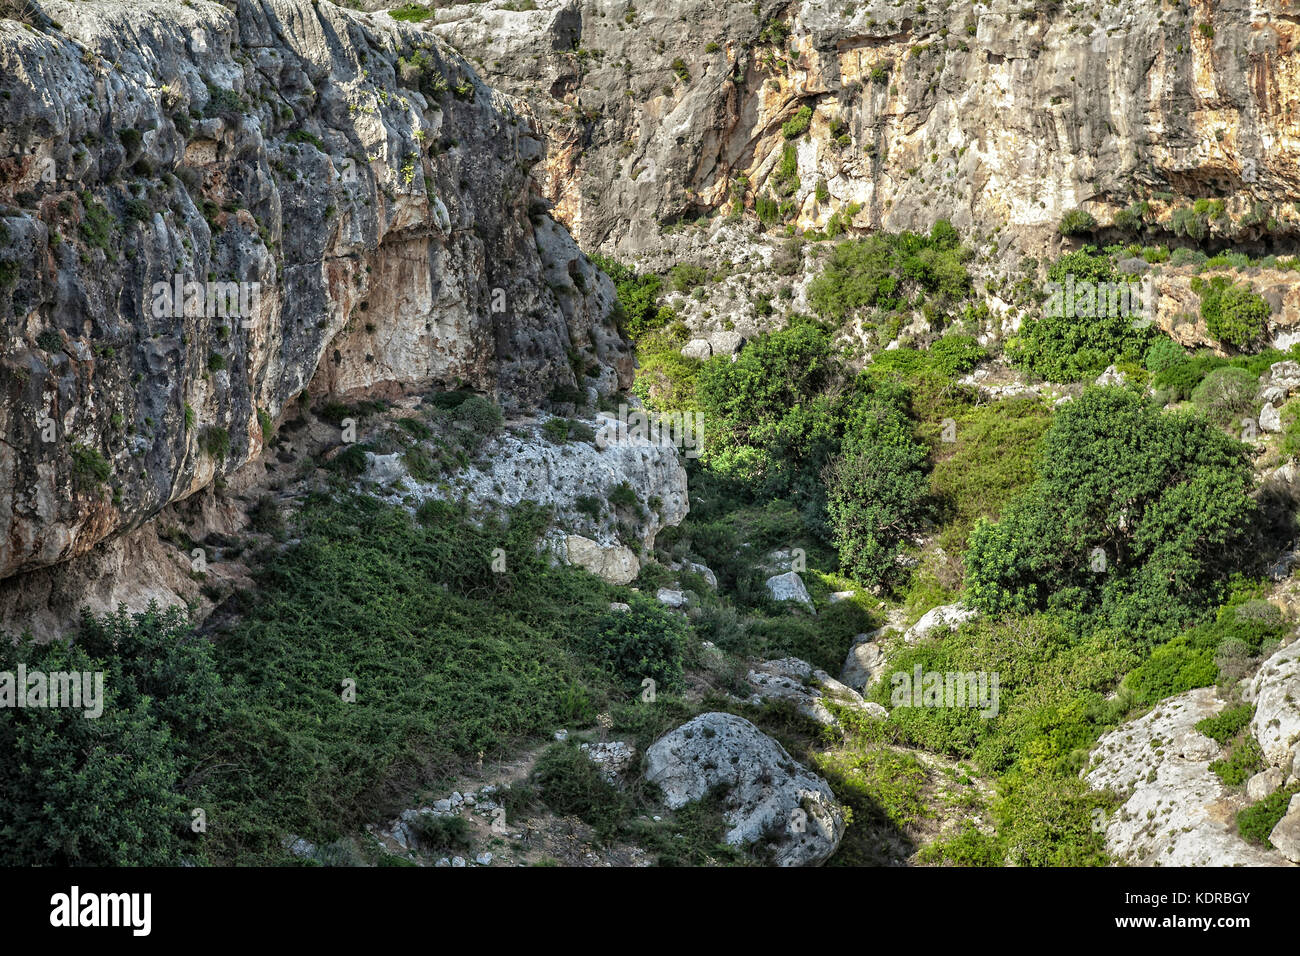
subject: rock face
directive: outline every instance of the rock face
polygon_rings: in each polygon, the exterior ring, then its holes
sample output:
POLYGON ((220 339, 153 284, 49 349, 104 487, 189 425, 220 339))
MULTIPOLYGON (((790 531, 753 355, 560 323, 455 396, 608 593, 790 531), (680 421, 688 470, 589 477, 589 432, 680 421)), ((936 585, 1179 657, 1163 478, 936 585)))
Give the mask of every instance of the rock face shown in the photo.
POLYGON ((467 387, 490 393, 508 407, 586 385, 605 393, 630 382, 631 354, 609 319, 614 289, 531 197, 530 167, 546 153, 530 127, 432 35, 393 21, 307 0, 237 0, 228 4, 108 0, 95 3, 47 2, 44 11, 62 26, 32 29, 7 18, 0 25, 0 361, 0 577, 66 560, 233 471, 259 453, 263 417, 274 419, 299 392, 376 395, 429 386, 467 387))
POLYGON ((1085 778, 1093 788, 1113 790, 1124 802, 1106 821, 1106 847, 1119 861, 1136 866, 1186 866, 1285 865, 1285 859, 1277 851, 1265 851, 1246 842, 1234 830, 1235 813, 1245 805, 1241 796, 1230 791, 1208 768, 1220 749, 1216 742, 1195 730, 1195 723, 1224 709, 1213 688, 1202 688, 1162 701, 1153 711, 1102 736, 1092 754, 1093 766, 1085 778))
POLYGON ((429 28, 484 64, 487 81, 524 101, 547 132, 544 190, 584 244, 634 253, 666 223, 767 194, 792 202, 797 225, 822 228, 836 214, 853 226, 896 229, 930 225, 937 196, 960 231, 1002 228, 1025 253, 1058 244, 1057 225, 1066 210, 1084 206, 1104 224, 1137 197, 1152 199, 1152 217, 1168 230, 1173 205, 1156 198, 1162 192, 1226 197, 1229 215, 1209 222, 1210 231, 1243 239, 1296 230, 1300 215, 1289 202, 1300 193, 1300 142, 1292 133, 1286 104, 1296 102, 1300 29, 1285 0, 1239 1, 1173 10, 1100 3, 1033 8, 1002 0, 977 7, 931 5, 905 8, 880 0, 846 6, 836 0, 645 1, 623 13, 594 0, 539 0, 530 11, 506 0, 441 9, 429 28), (787 145, 793 150, 797 184, 781 178, 787 145), (1275 221, 1245 216, 1263 203, 1275 221))
POLYGON ((775 864, 786 866, 820 865, 838 848, 844 829, 843 815, 827 782, 796 763, 781 746, 747 720, 730 714, 713 712, 701 715, 663 736, 647 750, 644 768, 646 779, 660 786, 667 804, 672 810, 701 799, 718 786, 726 788, 724 817, 730 827, 724 839, 734 845, 761 842, 771 850, 775 864))
POLYGON ((558 444, 546 435, 543 424, 519 423, 485 445, 473 464, 447 482, 420 482, 410 475, 398 453, 383 455, 368 454, 367 480, 380 487, 380 497, 412 506, 429 499, 461 498, 475 508, 509 508, 528 500, 551 508, 556 531, 550 536, 560 558, 587 568, 613 584, 628 584, 641 569, 638 554, 651 552, 660 529, 680 523, 689 510, 686 473, 673 446, 632 437, 600 444, 582 440, 568 440, 558 444), (610 498, 617 487, 632 491, 640 511, 613 505, 610 498))
POLYGON ((1286 813, 1271 831, 1269 840, 1286 859, 1294 863, 1300 863, 1300 793, 1292 797, 1286 813))
POLYGON ((1267 763, 1289 774, 1297 771, 1296 761, 1300 753, 1300 639, 1275 652, 1260 666, 1254 678, 1244 690, 1242 696, 1247 703, 1255 703, 1256 710, 1250 728, 1260 745, 1267 763))

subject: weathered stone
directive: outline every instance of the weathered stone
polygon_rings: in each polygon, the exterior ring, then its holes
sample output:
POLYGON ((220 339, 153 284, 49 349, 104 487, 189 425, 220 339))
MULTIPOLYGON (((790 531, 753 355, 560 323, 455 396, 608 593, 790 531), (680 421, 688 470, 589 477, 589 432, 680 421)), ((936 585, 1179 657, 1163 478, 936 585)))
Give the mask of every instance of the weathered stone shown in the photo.
POLYGON ((660 787, 667 805, 674 810, 702 798, 719 787, 725 788, 723 815, 729 828, 724 838, 731 845, 766 842, 779 866, 817 865, 828 859, 838 846, 844 831, 843 815, 828 784, 801 766, 778 744, 745 719, 726 713, 705 713, 656 740, 646 753, 645 778, 660 787))
POLYGON ((1294 863, 1300 863, 1300 794, 1296 794, 1291 799, 1286 813, 1270 832, 1269 840, 1286 859, 1294 863))
POLYGON ((1137 866, 1195 866, 1282 865, 1282 858, 1275 852, 1262 850, 1243 840, 1235 829, 1234 794, 1208 767, 1220 748, 1197 744, 1196 722, 1220 713, 1225 705, 1216 696, 1213 688, 1201 688, 1160 702, 1154 710, 1103 735, 1092 752, 1085 778, 1092 788, 1113 790, 1125 801, 1105 818, 1106 849, 1120 862, 1137 866))
POLYGON ((706 360, 710 358, 712 354, 712 348, 709 341, 705 339, 693 339, 679 350, 684 357, 702 360, 706 360))
POLYGON ((844 684, 860 692, 864 691, 872 682, 880 677, 886 667, 886 660, 883 651, 875 641, 875 637, 882 632, 878 631, 871 634, 859 634, 848 652, 839 678, 844 684))
POLYGON ((963 623, 976 617, 978 612, 961 604, 938 606, 927 612, 904 633, 905 643, 913 643, 943 630, 952 631, 963 623))
POLYGON ((813 603, 800 576, 795 571, 790 571, 767 578, 766 583, 767 589, 774 600, 781 601, 795 601, 812 609, 813 603))
POLYGON ((1291 766, 1300 745, 1300 678, 1300 641, 1294 641, 1287 646, 1279 649, 1261 664, 1254 677, 1243 689, 1242 696, 1247 703, 1254 703, 1256 710, 1249 727, 1259 743, 1267 762, 1272 766, 1284 769, 1291 766))

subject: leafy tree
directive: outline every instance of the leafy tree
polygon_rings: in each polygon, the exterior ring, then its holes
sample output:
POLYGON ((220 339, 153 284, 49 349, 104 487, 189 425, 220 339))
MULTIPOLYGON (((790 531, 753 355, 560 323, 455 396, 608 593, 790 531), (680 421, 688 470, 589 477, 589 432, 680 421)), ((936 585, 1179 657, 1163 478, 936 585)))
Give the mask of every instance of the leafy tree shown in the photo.
POLYGON ((827 334, 813 324, 801 322, 750 342, 734 362, 727 357, 715 357, 700 370, 696 388, 707 431, 704 454, 707 464, 720 475, 745 482, 755 495, 766 497, 786 495, 796 489, 820 499, 820 474, 838 448, 843 426, 844 391, 847 377, 827 334))
POLYGON ((928 489, 925 447, 913 437, 912 424, 908 416, 905 392, 886 386, 857 404, 847 428, 841 456, 827 469, 828 509, 834 541, 840 554, 841 566, 863 582, 876 586, 887 584, 897 577, 897 560, 904 538, 918 528, 924 513, 928 489))
POLYGON ((984 611, 1025 613, 1048 606, 1065 613, 1099 613, 1117 624, 1145 629, 1184 624, 1216 597, 1230 571, 1245 563, 1257 508, 1250 497, 1252 479, 1242 446, 1198 417, 1182 414, 1165 415, 1132 390, 1110 387, 1087 389, 1078 400, 1063 407, 1042 443, 1035 483, 1007 507, 998 523, 979 522, 973 531, 965 559, 969 600, 984 611))

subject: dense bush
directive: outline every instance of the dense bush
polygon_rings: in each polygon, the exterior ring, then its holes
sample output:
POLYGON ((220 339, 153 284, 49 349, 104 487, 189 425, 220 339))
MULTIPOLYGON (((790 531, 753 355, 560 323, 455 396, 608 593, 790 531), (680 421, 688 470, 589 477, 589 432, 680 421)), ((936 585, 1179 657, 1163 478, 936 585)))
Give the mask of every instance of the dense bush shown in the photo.
POLYGON ((871 586, 889 585, 898 575, 898 559, 903 541, 918 528, 925 513, 927 493, 927 451, 914 437, 905 394, 896 388, 881 388, 857 404, 847 425, 841 454, 827 471, 829 520, 842 569, 871 586))
POLYGON ((672 690, 680 687, 683 670, 683 655, 689 635, 689 627, 680 615, 674 614, 650 599, 634 595, 629 602, 630 611, 611 611, 599 620, 586 642, 589 655, 602 666, 607 667, 617 679, 630 688, 637 688, 645 678, 652 679, 659 690, 672 690))
POLYGON ((944 336, 933 343, 929 349, 932 366, 946 376, 952 378, 969 373, 980 362, 988 357, 988 351, 971 335, 954 333, 944 336))
POLYGON ((799 323, 748 343, 734 362, 725 356, 716 357, 702 367, 696 385, 697 398, 705 417, 706 437, 704 459, 717 474, 745 483, 757 497, 779 497, 795 492, 813 502, 824 500, 820 474, 838 449, 844 426, 846 372, 834 351, 829 335, 810 323, 799 323))
POLYGON ((1041 314, 1024 322, 1018 336, 1008 341, 1007 354, 1015 364, 1029 373, 1050 381, 1071 382, 1094 376, 1111 364, 1122 361, 1140 363, 1156 333, 1136 320, 1131 307, 1128 313, 1097 296, 1088 307, 1066 307, 1063 292, 1071 275, 1077 288, 1083 283, 1119 283, 1121 279, 1108 256, 1096 254, 1090 246, 1082 250, 1062 256, 1048 270, 1048 279, 1061 287, 1045 306, 1041 314))
POLYGON ((1076 401, 1062 407, 1044 439, 1039 456, 1037 481, 1006 508, 999 523, 980 522, 973 531, 966 561, 969 600, 986 611, 1024 613, 1050 606, 1064 613, 1097 611, 1135 628, 1140 639, 1151 626, 1186 623, 1217 596, 1229 573, 1249 563, 1248 548, 1257 509, 1250 497, 1252 480, 1241 445, 1198 418, 1182 414, 1163 414, 1138 394, 1122 388, 1091 388, 1076 401))
POLYGON ((1062 217, 1059 224, 1059 232, 1064 236, 1072 236, 1090 233, 1097 228, 1098 224, 1094 216, 1085 210, 1077 208, 1067 211, 1062 217))
POLYGON ((1252 415, 1256 409, 1254 399, 1257 388, 1257 378, 1245 369, 1228 366, 1216 369, 1208 374, 1192 391, 1191 398, 1194 405, 1206 418, 1221 427, 1239 422, 1242 417, 1252 415))
POLYGON ((670 319, 670 315, 662 311, 658 305, 658 300, 662 290, 662 281, 659 276, 638 274, 635 270, 612 259, 594 254, 590 257, 593 264, 606 273, 614 284, 617 295, 615 319, 621 329, 633 339, 638 339, 647 332, 662 327, 670 319))
POLYGON ((843 322, 862 309, 873 308, 888 312, 918 309, 928 301, 941 311, 966 298, 971 290, 971 280, 965 264, 971 252, 960 244, 956 231, 946 220, 939 220, 928 235, 905 232, 897 234, 875 234, 865 239, 846 241, 835 246, 822 273, 809 286, 809 301, 818 315, 836 322, 843 322))
POLYGON ((610 586, 572 567, 550 567, 536 548, 549 516, 536 508, 518 507, 507 521, 469 522, 461 508, 444 502, 417 525, 404 510, 367 498, 309 498, 298 512, 294 544, 258 572, 259 591, 220 643, 219 672, 239 688, 237 709, 220 733, 204 739, 201 751, 212 770, 197 794, 212 821, 206 842, 217 861, 272 862, 283 858, 279 840, 287 830, 325 841, 376 818, 396 800, 453 772, 463 760, 500 751, 520 738, 593 716, 588 698, 603 691, 598 665, 579 656, 572 635, 592 632, 615 594, 610 586), (496 548, 504 550, 504 570, 492 570, 496 548), (356 704, 342 696, 354 686, 356 704))
POLYGON ((1207 282, 1198 278, 1193 279, 1191 288, 1199 294, 1201 301, 1200 312, 1209 333, 1222 343, 1244 351, 1263 337, 1270 310, 1268 304, 1246 284, 1234 284, 1227 276, 1214 276, 1207 282))
POLYGON ((105 866, 176 865, 186 851, 198 849, 189 840, 190 808, 205 805, 181 797, 183 783, 205 752, 197 744, 226 714, 227 700, 215 670, 210 644, 192 635, 183 611, 152 608, 134 616, 123 610, 102 619, 86 617, 72 646, 59 641, 41 646, 0 638, 0 671, 14 671, 20 661, 31 671, 101 672, 103 676, 102 715, 94 719, 67 708, 0 708, 0 805, 0 863, 7 865, 105 866))

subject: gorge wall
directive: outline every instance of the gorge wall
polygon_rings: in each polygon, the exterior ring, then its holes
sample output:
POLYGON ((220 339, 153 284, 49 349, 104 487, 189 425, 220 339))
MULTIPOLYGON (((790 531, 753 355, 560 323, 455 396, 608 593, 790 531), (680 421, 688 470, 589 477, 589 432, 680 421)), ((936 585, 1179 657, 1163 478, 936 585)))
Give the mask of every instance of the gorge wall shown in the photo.
POLYGON ((609 319, 614 290, 532 195, 530 169, 545 153, 535 131, 434 36, 387 19, 308 0, 51 2, 0 25, 0 578, 66 561, 232 474, 259 454, 273 423, 300 394, 375 397, 431 385, 485 391, 507 408, 531 406, 580 383, 608 393, 630 382, 632 353, 609 319))
POLYGON ((1300 55, 1300 10, 1286 0, 1114 5, 1098 0, 959 4, 892 0, 744 0, 629 3, 624 0, 493 0, 441 9, 423 25, 475 61, 488 83, 524 101, 549 136, 543 188, 583 246, 633 255, 652 243, 660 226, 765 196, 790 205, 789 220, 802 228, 822 228, 836 214, 850 228, 925 228, 941 214, 963 232, 996 233, 1015 256, 1059 247, 1058 223, 1065 211, 1082 206, 1104 226, 1127 205, 1145 198, 1156 227, 1169 228, 1175 198, 1222 197, 1226 213, 1209 225, 1213 239, 1263 247, 1300 231, 1300 55), (788 145, 794 148, 797 176, 782 168, 788 145), (786 136, 806 124, 809 135, 786 136))

